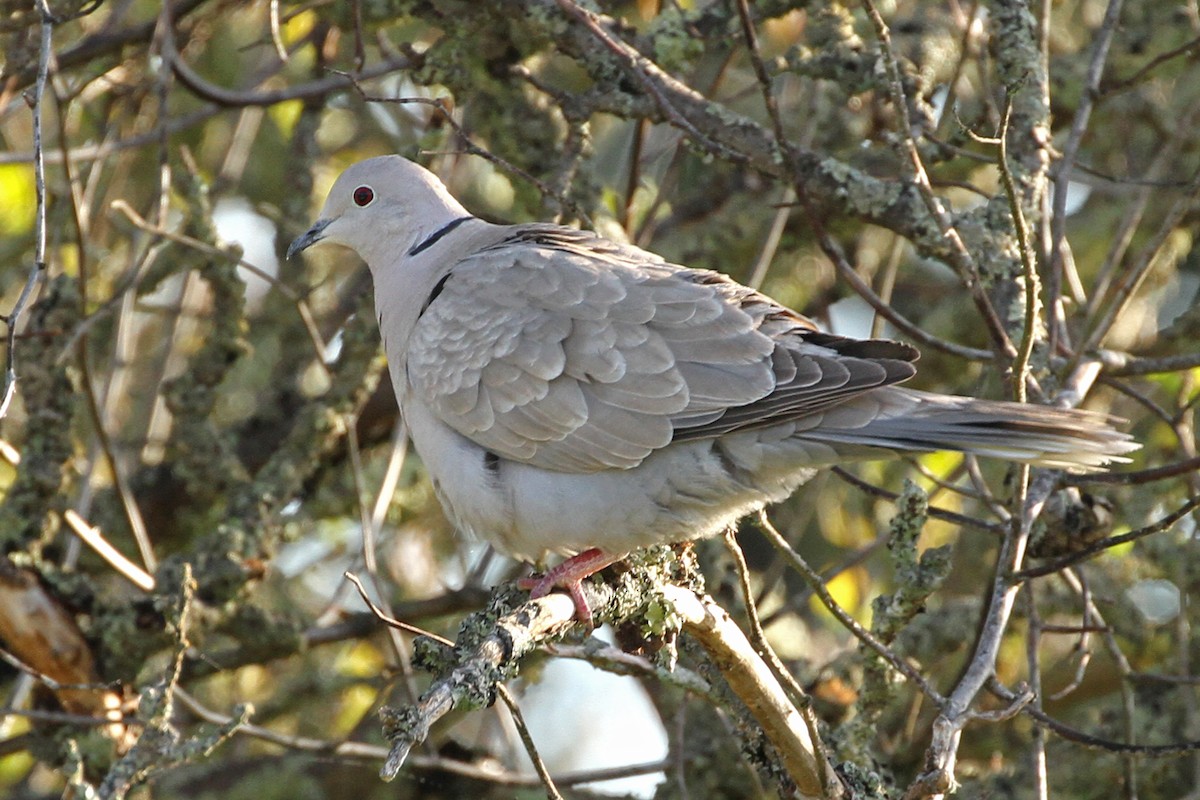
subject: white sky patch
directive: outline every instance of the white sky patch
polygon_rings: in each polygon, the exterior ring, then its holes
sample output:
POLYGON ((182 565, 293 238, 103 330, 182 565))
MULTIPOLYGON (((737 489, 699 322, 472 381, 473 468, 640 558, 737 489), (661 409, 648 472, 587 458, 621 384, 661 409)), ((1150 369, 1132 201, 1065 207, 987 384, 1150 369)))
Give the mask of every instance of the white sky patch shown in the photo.
MULTIPOLYGON (((615 675, 598 669, 585 662, 571 659, 553 659, 547 663, 537 681, 528 684, 518 701, 531 735, 551 774, 608 768, 664 760, 668 754, 668 737, 655 709, 640 683, 632 677, 615 675)), ((661 772, 584 785, 597 793, 651 798, 665 777, 661 772)), ((522 750, 523 769, 532 776, 533 770, 522 750)), ((600 635, 606 641, 611 635, 600 635)))
MULTIPOLYGON (((219 236, 226 242, 239 244, 243 249, 243 260, 253 265, 263 272, 273 277, 279 274, 279 264, 274 245, 276 227, 269 219, 253 210, 249 202, 240 197, 218 199, 213 211, 213 222, 219 236)), ((248 312, 252 313, 259 308, 270 286, 264 278, 240 266, 237 272, 246 285, 245 294, 248 312)))
POLYGON ((1159 625, 1167 623, 1177 617, 1181 610, 1182 599, 1179 587, 1170 581, 1162 579, 1149 579, 1139 581, 1125 591, 1126 596, 1147 622, 1159 625))
POLYGON ((830 305, 827 310, 830 332, 838 335, 862 339, 870 339, 875 315, 874 309, 863 299, 855 294, 838 300, 830 305))
POLYGON ((1066 216, 1070 216, 1081 210, 1086 203, 1092 192, 1092 188, 1086 184, 1074 181, 1068 181, 1066 192, 1066 199, 1064 209, 1066 216))

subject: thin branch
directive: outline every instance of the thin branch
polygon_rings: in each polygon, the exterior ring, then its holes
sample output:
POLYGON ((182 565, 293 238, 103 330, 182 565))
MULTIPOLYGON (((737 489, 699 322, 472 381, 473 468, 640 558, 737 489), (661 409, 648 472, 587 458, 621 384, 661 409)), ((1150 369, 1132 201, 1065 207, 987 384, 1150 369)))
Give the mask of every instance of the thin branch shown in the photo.
POLYGON ((593 639, 582 645, 574 645, 557 643, 549 644, 544 648, 549 655, 583 661, 612 674, 648 678, 676 687, 706 700, 715 708, 721 708, 723 701, 720 695, 707 680, 697 672, 676 664, 671 668, 659 666, 646 657, 627 652, 615 646, 597 646, 597 641, 593 639))
POLYGON ((3 387, 0 391, 0 420, 5 417, 16 389, 17 379, 16 366, 16 332, 22 315, 46 272, 47 208, 42 120, 43 102, 50 66, 54 17, 46 0, 38 0, 37 7, 41 16, 39 57, 33 101, 33 135, 36 202, 35 223, 35 249, 34 260, 18 298, 11 311, 3 319, 6 325, 5 343, 6 365, 3 387))
POLYGON ((1036 308, 1039 284, 1030 242, 1030 233, 1024 210, 1009 163, 1008 143, 1013 105, 1013 97, 1011 91, 1006 97, 999 139, 999 169, 1013 219, 1023 273, 1024 307, 1022 336, 1016 356, 1013 361, 1011 381, 1014 397, 1019 403, 1027 399, 1026 384, 1031 358, 1036 338, 1036 308))
MULTIPOLYGON (((1109 0, 1103 21, 1093 36, 1092 53, 1070 132, 1061 152, 1053 187, 1051 218, 1051 238, 1048 256, 1048 264, 1054 288, 1049 299, 1052 315, 1057 315, 1057 306, 1059 279, 1063 269, 1063 250, 1066 226, 1066 206, 1071 175, 1075 165, 1083 138, 1087 130, 1111 42, 1120 17, 1123 0, 1109 0)), ((1051 331, 1056 327, 1054 318, 1051 331)))
MULTIPOLYGON (((959 525, 976 529, 994 534, 1002 534, 1006 528, 1005 524, 986 521, 957 512, 938 507, 930 506, 928 510, 929 516, 959 525)), ((878 487, 861 479, 842 467, 834 467, 831 472, 847 483, 873 496, 893 502, 898 498, 898 494, 889 490, 878 487)))
POLYGON ((281 31, 279 9, 279 0, 270 0, 268 7, 268 21, 271 39, 277 55, 281 63, 287 63, 289 60, 289 55, 283 41, 281 31))
POLYGON ((497 684, 496 688, 498 697, 504 702, 510 713, 524 747, 545 790, 548 800, 564 800, 538 751, 515 699, 506 687, 502 684, 497 684))
POLYGON ((1176 47, 1166 51, 1153 58, 1127 78, 1114 80, 1103 84, 1099 87, 1099 93, 1106 98, 1116 93, 1122 92, 1133 87, 1146 79, 1151 72, 1160 66, 1182 55, 1186 55, 1200 47, 1200 37, 1196 37, 1176 47))
POLYGON ((1152 266, 1157 262, 1157 257, 1169 238, 1177 229, 1200 196, 1200 168, 1193 175, 1183 196, 1175 202, 1151 239, 1143 249, 1134 264, 1124 271, 1121 278, 1109 293, 1109 304, 1100 318, 1091 328, 1087 336, 1077 349, 1076 358, 1080 358, 1100 346, 1127 307, 1152 266))
MULTIPOLYGON (((168 12, 169 3, 164 6, 165 23, 162 27, 162 56, 183 85, 196 95, 217 105, 227 108, 242 108, 254 106, 268 106, 295 99, 319 96, 352 88, 355 81, 370 79, 415 66, 413 54, 405 52, 402 56, 386 59, 368 69, 359 68, 353 76, 338 72, 326 78, 300 85, 272 91, 232 90, 212 84, 193 70, 181 58, 176 46, 173 21, 168 12)), ((280 66, 287 62, 285 57, 280 60, 280 66)))
POLYGON ((1128 377, 1184 371, 1200 367, 1200 351, 1183 353, 1177 355, 1161 357, 1143 357, 1106 349, 1099 349, 1096 354, 1105 364, 1108 375, 1115 377, 1128 377))
POLYGON ((415 635, 424 636, 448 647, 454 647, 454 642, 432 632, 411 624, 403 622, 392 617, 373 602, 361 581, 357 576, 349 572, 345 572, 343 576, 354 585, 362 601, 367 605, 374 617, 391 628, 404 631, 415 635))
POLYGON ((950 246, 951 261, 969 292, 989 332, 993 345, 1000 354, 1012 359, 1017 352, 989 298, 984 293, 978 267, 942 202, 934 193, 914 138, 908 110, 908 104, 899 66, 892 46, 889 28, 872 0, 864 0, 863 4, 874 27, 881 46, 881 52, 888 77, 888 86, 901 129, 900 134, 910 179, 916 187, 927 209, 950 246))
POLYGON ((989 362, 995 360, 995 353, 990 351, 958 344, 938 337, 923 329, 896 310, 894 306, 881 298, 850 264, 839 247, 828 247, 822 242, 823 249, 844 281, 882 317, 893 324, 898 330, 917 343, 971 361, 989 362))
MULTIPOLYGON (((1022 712, 1035 722, 1053 732, 1064 739, 1091 749, 1156 758, 1169 758, 1200 751, 1200 741, 1186 741, 1162 745, 1143 745, 1120 742, 1093 735, 1068 725, 1031 706, 1025 706, 1022 712)), ((1019 694, 993 681, 986 688, 997 697, 1007 702, 1013 702, 1019 694)))
MULTIPOLYGON (((1043 689, 1040 659, 1041 637, 1043 630, 1040 616, 1038 612, 1033 584, 1026 584, 1021 592, 1028 621, 1026 636, 1026 659, 1029 678, 1029 685, 1017 701, 1009 704, 1009 709, 1019 712, 1031 703, 1035 709, 1041 710, 1043 689)), ((1045 736, 1041 728, 1034 728, 1031 745, 1031 756, 1037 800, 1048 800, 1048 786, 1045 736)))
POLYGON ((1160 467, 1120 473, 1104 473, 1069 475, 1064 476, 1064 482, 1068 485, 1083 486, 1097 484, 1139 485, 1189 474, 1200 470, 1200 455, 1160 467))
POLYGON ((758 518, 760 527, 768 539, 790 564, 809 584, 814 593, 842 625, 864 644, 877 653, 898 672, 910 680, 939 708, 947 701, 918 670, 884 644, 872 633, 855 620, 840 606, 827 589, 822 578, 792 547, 772 524, 764 512, 760 512, 758 518))

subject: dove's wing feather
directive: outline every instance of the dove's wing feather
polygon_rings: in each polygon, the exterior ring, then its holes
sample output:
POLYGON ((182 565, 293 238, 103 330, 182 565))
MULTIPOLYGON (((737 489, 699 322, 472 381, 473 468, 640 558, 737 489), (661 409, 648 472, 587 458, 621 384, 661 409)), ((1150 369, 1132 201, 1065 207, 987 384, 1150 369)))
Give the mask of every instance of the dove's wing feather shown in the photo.
POLYGON ((709 437, 806 415, 866 390, 908 378, 915 353, 903 345, 881 341, 871 348, 814 331, 812 324, 761 295, 713 273, 676 267, 634 248, 623 248, 586 233, 536 224, 516 229, 513 235, 456 263, 415 327, 408 348, 408 373, 414 390, 442 421, 481 446, 506 458, 557 471, 584 472, 638 466, 649 454, 677 440, 709 437))

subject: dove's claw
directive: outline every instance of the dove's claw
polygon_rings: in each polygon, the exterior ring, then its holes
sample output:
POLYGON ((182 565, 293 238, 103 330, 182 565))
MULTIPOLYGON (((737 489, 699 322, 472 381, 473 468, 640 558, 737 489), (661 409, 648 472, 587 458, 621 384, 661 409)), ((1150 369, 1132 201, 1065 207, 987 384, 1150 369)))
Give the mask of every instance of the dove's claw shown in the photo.
POLYGON ((610 554, 598 548, 593 548, 576 555, 541 574, 519 579, 518 586, 522 589, 530 591, 531 600, 548 595, 555 588, 564 589, 573 600, 576 618, 589 626, 595 627, 590 607, 583 593, 581 581, 619 560, 622 556, 610 554))

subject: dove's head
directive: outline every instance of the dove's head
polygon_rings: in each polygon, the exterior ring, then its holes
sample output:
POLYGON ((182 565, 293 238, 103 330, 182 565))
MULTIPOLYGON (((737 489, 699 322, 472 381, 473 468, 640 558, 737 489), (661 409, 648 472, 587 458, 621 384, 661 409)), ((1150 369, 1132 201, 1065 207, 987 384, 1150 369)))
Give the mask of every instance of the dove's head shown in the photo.
POLYGON ((347 168, 334 183, 318 219, 307 231, 292 242, 287 253, 288 258, 318 242, 341 244, 356 251, 373 269, 399 260, 415 244, 452 221, 467 213, 432 172, 400 156, 381 156, 361 161, 347 168))

